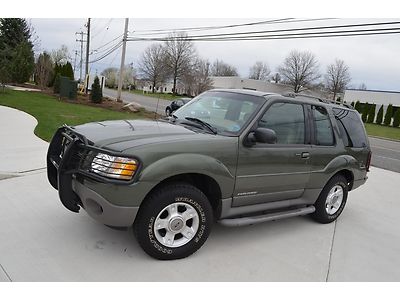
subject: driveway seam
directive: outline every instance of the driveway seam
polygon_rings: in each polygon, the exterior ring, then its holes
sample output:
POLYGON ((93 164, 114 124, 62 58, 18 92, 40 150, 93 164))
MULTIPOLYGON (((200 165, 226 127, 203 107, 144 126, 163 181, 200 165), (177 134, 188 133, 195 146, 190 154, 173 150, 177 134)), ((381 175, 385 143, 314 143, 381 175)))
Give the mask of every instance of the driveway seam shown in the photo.
POLYGON ((4 268, 2 264, 0 264, 0 266, 2 270, 10 282, 12 282, 12 279, 11 278, 4 268))
POLYGON ((335 220, 333 236, 332 235, 332 240, 331 245, 329 258, 327 274, 325 280, 327 282, 328 282, 330 270, 331 264, 332 253, 333 249, 335 236, 336 230, 337 220, 335 220))

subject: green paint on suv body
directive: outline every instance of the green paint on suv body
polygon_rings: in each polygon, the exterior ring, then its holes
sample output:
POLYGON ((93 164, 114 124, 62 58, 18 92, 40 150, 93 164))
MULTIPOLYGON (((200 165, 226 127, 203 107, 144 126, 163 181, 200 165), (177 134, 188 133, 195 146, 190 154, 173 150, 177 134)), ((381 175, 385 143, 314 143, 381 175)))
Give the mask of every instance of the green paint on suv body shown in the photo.
POLYGON ((329 180, 339 173, 348 180, 349 191, 366 182, 370 156, 370 149, 363 125, 357 112, 350 108, 327 103, 301 96, 288 97, 272 94, 242 90, 213 90, 202 94, 178 110, 167 120, 150 121, 130 120, 100 122, 61 128, 51 142, 48 155, 48 169, 49 179, 53 186, 58 189, 64 205, 77 212, 81 206, 93 217, 104 224, 115 226, 131 226, 134 222, 137 211, 150 193, 168 182, 187 182, 199 188, 210 199, 216 219, 233 218, 245 215, 260 214, 270 211, 312 206, 329 180), (131 181, 127 181, 101 176, 89 168, 82 171, 82 160, 103 152, 114 157, 127 157, 135 160, 138 167, 131 181), (80 153, 80 161, 74 163, 61 156, 72 143, 78 144, 75 151, 80 153), (65 135, 70 136, 71 143, 67 145, 65 135), (275 143, 261 142, 272 138, 275 143))

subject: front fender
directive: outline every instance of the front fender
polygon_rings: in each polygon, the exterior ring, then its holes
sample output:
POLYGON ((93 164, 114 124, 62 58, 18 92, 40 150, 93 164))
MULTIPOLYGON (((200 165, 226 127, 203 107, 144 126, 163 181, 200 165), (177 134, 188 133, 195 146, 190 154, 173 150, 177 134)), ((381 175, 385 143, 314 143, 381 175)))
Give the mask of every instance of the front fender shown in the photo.
POLYGON ((183 153, 185 154, 178 154, 165 157, 144 168, 140 174, 139 181, 160 182, 170 177, 178 175, 191 173, 207 175, 215 180, 219 185, 221 190, 222 198, 229 197, 231 196, 234 188, 234 176, 230 170, 221 161, 209 156, 198 154, 183 153))

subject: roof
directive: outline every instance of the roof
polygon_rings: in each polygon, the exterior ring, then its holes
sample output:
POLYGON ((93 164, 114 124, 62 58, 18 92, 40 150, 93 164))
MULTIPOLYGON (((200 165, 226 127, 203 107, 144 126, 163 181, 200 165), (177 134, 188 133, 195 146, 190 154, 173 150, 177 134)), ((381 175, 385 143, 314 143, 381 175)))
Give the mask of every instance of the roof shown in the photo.
POLYGON ((383 93, 387 93, 400 94, 400 92, 398 91, 392 91, 376 90, 372 90, 364 89, 366 90, 354 89, 346 89, 346 91, 350 91, 363 92, 370 92, 383 93))
POLYGON ((225 92, 238 93, 247 95, 258 96, 264 97, 270 95, 280 95, 278 94, 259 91, 244 89, 211 89, 213 90, 208 90, 210 91, 225 92))

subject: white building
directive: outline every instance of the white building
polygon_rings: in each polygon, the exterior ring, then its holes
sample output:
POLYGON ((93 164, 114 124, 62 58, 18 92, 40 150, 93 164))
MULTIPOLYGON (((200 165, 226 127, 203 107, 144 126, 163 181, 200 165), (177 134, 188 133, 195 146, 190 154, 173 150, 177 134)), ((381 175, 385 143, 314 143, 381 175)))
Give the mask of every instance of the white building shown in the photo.
MULTIPOLYGON (((281 94, 293 93, 293 87, 283 84, 269 82, 258 80, 243 78, 236 76, 219 76, 210 78, 213 80, 213 88, 230 89, 244 89, 281 94)), ((324 98, 326 97, 322 92, 310 90, 308 90, 301 93, 315 96, 324 98)))
POLYGON ((367 102, 371 104, 377 104, 378 109, 380 105, 383 105, 385 110, 390 103, 394 106, 400 107, 400 92, 384 91, 364 90, 348 89, 345 90, 344 99, 347 103, 355 102, 359 101, 361 103, 365 103, 367 102))

